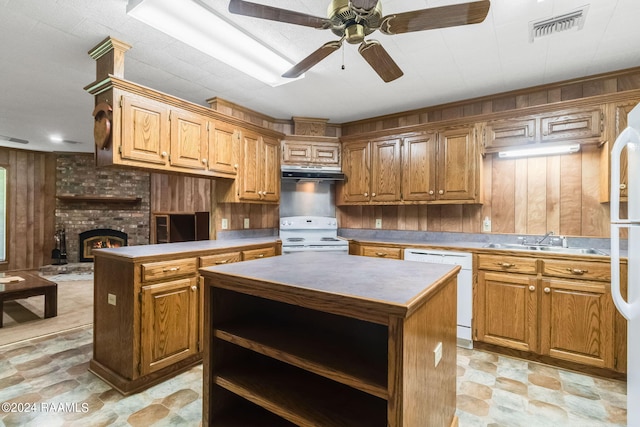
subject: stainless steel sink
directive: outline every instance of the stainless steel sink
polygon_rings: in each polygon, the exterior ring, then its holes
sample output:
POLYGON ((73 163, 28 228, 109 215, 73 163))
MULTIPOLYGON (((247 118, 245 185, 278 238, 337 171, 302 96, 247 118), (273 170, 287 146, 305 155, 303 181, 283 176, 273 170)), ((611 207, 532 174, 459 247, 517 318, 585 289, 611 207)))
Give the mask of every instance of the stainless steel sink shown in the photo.
POLYGON ((526 245, 520 244, 498 243, 490 243, 482 247, 487 248, 503 249, 514 250, 539 251, 558 253, 573 254, 582 255, 586 254, 593 255, 608 255, 608 254, 598 249, 592 248, 570 247, 566 247, 546 245, 526 245))

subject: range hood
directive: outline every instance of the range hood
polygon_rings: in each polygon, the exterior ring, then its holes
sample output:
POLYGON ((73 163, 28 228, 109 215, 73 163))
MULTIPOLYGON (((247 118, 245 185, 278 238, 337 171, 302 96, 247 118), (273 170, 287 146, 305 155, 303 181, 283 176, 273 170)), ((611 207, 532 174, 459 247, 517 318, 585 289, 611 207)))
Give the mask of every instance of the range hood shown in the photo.
POLYGON ((346 178, 339 167, 319 166, 295 166, 287 165, 282 167, 282 174, 281 172, 282 179, 301 180, 317 181, 322 180, 341 181, 346 178))

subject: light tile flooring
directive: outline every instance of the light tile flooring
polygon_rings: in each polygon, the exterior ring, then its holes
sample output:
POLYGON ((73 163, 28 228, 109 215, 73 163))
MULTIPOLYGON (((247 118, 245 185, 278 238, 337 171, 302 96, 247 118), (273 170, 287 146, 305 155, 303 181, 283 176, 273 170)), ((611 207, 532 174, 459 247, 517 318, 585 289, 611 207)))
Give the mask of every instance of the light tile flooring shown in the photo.
MULTIPOLYGON (((0 413, 0 425, 11 426, 168 426, 200 426, 202 365, 143 392, 124 398, 87 370, 92 348, 92 327, 84 327, 42 339, 37 339, 0 347, 0 413)), ((479 351, 458 349, 458 414, 461 427, 476 426, 507 427, 569 426, 582 427, 624 426, 626 417, 625 383, 600 379, 561 370, 540 364, 479 351)))

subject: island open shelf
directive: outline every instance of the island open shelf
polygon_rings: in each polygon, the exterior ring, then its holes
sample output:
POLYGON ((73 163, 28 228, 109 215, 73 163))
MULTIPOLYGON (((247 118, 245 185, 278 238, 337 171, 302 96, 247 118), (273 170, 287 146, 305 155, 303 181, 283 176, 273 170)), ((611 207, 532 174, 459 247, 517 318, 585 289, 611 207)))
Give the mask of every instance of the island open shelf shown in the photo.
POLYGON ((199 270, 205 279, 204 311, 205 353, 204 360, 203 425, 232 425, 242 417, 256 416, 266 410, 280 421, 272 425, 327 426, 457 426, 455 414, 456 372, 456 277, 459 267, 415 263, 332 254, 321 254, 325 268, 310 267, 305 253, 245 262, 242 269, 229 264, 199 270), (436 363, 434 350, 442 350, 441 359, 436 363), (240 403, 243 410, 233 410, 240 403))

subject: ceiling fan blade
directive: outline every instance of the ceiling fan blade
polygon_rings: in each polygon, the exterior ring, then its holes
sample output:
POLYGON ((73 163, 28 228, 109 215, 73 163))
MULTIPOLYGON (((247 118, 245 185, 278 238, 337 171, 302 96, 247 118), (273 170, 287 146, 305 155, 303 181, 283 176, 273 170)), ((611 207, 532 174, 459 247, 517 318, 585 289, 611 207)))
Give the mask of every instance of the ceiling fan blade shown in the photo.
POLYGON ((230 0, 229 5, 229 12, 240 15, 281 22, 321 29, 325 29, 331 27, 331 22, 327 19, 289 10, 258 4, 242 0, 230 0))
POLYGON ((386 82, 390 82, 402 76, 403 72, 394 61, 380 43, 374 40, 364 41, 358 49, 360 53, 381 78, 386 82))
POLYGON ((282 75, 282 77, 289 78, 297 78, 332 53, 340 48, 342 44, 342 39, 337 41, 333 41, 326 43, 282 75))
POLYGON ((432 8, 396 14, 384 17, 380 26, 380 31, 388 35, 465 25, 479 23, 485 20, 488 13, 490 5, 490 0, 482 0, 473 2, 432 8))

